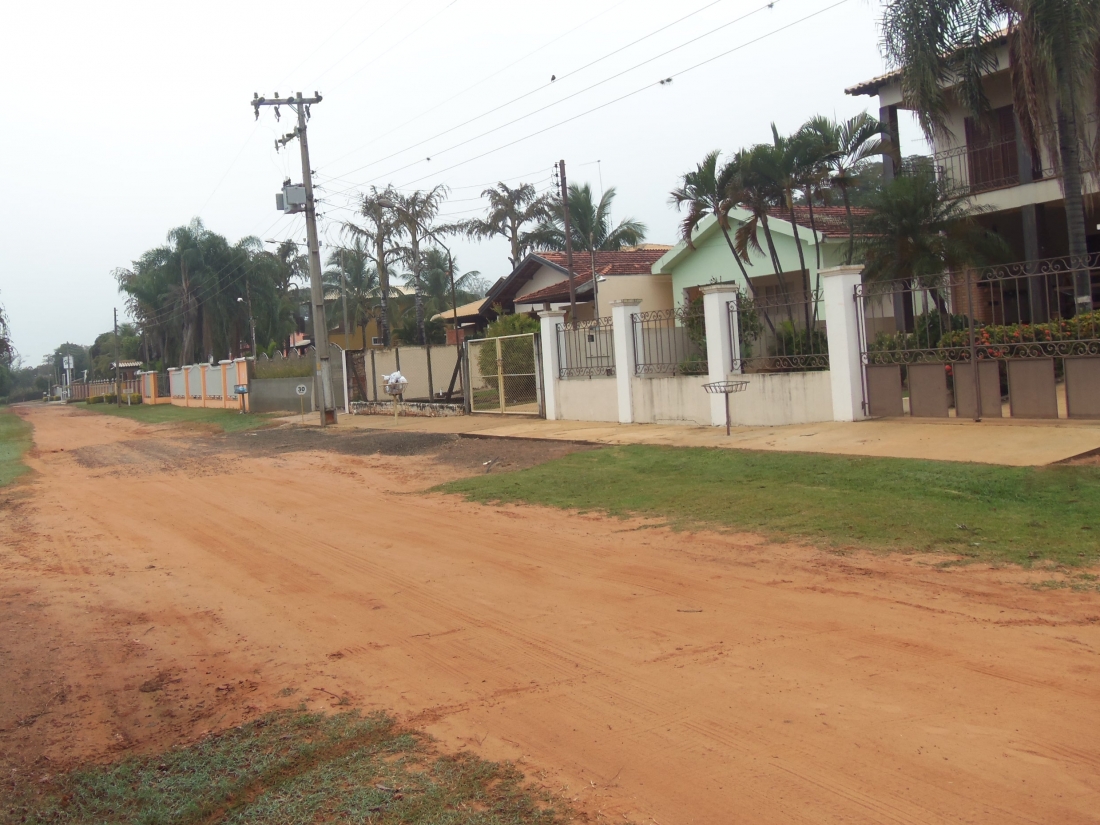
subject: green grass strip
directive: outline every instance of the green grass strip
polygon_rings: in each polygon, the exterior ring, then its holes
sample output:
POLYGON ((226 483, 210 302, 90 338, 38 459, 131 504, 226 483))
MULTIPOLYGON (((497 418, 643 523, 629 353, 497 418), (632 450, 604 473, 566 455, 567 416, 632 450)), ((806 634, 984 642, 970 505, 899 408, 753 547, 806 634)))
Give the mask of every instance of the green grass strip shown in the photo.
POLYGON ((9 410, 0 410, 0 487, 6 486, 30 469, 22 461, 23 454, 32 446, 32 426, 9 410))
POLYGON ((149 405, 138 404, 133 406, 108 404, 89 404, 78 403, 75 407, 93 412, 123 417, 150 425, 167 423, 213 425, 224 432, 237 432, 260 428, 267 425, 275 416, 268 414, 240 414, 235 410, 228 410, 192 407, 182 407, 169 404, 149 405))
POLYGON ((1100 558, 1100 468, 1081 466, 1022 468, 948 462, 715 449, 627 446, 577 453, 523 471, 466 478, 436 488, 480 502, 522 502, 570 509, 602 511, 617 516, 647 516, 666 520, 676 529, 721 528, 757 531, 772 537, 802 539, 834 545, 905 551, 943 551, 976 558, 1029 564, 1042 559, 1073 566, 1095 564, 1100 558))
POLYGON ((198 825, 202 823, 263 823, 267 825, 309 825, 313 823, 417 823, 443 825, 563 825, 571 819, 566 808, 529 785, 513 766, 483 761, 468 754, 454 756, 440 755, 422 735, 404 730, 382 713, 364 717, 354 712, 330 716, 281 711, 184 748, 62 774, 44 788, 32 780, 16 786, 16 798, 0 807, 0 823, 66 823, 70 825, 198 825))

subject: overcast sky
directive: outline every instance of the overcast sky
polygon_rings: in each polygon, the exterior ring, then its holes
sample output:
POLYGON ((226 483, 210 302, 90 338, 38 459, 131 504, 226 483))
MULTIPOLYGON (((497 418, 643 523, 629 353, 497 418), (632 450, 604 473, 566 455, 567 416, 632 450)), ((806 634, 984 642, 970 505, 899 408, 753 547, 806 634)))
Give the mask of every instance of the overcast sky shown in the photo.
MULTIPOLYGON (((268 109, 254 122, 251 95, 319 91, 324 97, 309 124, 324 237, 335 242, 357 188, 390 183, 407 190, 446 183, 453 191, 443 211, 450 220, 477 214, 481 189, 498 180, 549 188, 552 164, 564 157, 570 181, 617 188, 615 215, 645 221, 651 242, 674 242, 677 214, 667 205, 667 192, 707 152, 770 140, 770 122, 789 132, 817 112, 846 118, 878 102, 844 95, 843 88, 882 72, 876 27, 880 4, 859 0, 777 0, 771 8, 759 0, 560 0, 553 4, 492 0, 320 0, 312 3, 247 0, 172 4, 110 1, 106 3, 42 2, 5 6, 5 44, 0 60, 9 95, 2 112, 4 198, 0 202, 0 299, 9 314, 15 347, 32 364, 65 340, 87 344, 111 326, 112 307, 124 308, 111 273, 163 241, 168 230, 200 216, 208 228, 234 241, 245 235, 305 240, 304 219, 275 212, 274 197, 284 177, 302 178, 297 143, 276 154, 273 140, 293 125, 268 109)), ((506 243, 455 241, 461 269, 478 269, 490 282, 508 272, 506 243)), ((903 141, 920 148, 903 125, 903 141)))

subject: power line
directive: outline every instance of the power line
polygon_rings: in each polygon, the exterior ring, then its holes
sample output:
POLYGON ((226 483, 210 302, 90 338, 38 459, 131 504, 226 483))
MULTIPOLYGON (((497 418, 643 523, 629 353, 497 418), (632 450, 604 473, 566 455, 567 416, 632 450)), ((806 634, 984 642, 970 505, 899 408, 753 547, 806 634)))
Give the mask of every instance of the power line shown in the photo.
POLYGON ((748 41, 669 76, 668 79, 649 84, 605 103, 601 104, 586 111, 533 132, 446 168, 404 183, 400 186, 409 186, 434 176, 454 169, 574 121, 607 107, 632 97, 658 85, 666 85, 669 79, 681 76, 784 31, 845 4, 849 0, 839 0, 834 3, 748 41))
POLYGON ((574 33, 594 21, 624 4, 627 0, 620 1, 584 21, 573 28, 533 50, 525 52, 523 56, 459 91, 428 109, 423 111, 386 132, 373 138, 369 141, 333 159, 328 163, 333 164, 363 149, 392 134, 460 97, 466 93, 510 69, 574 33))
POLYGON ((346 52, 319 75, 314 79, 313 84, 308 84, 315 87, 320 80, 376 34, 384 28, 412 4, 412 0, 406 0, 406 2, 400 5, 394 13, 383 22, 373 29, 351 49, 346 52))
MULTIPOLYGON (((698 41, 760 12, 773 8, 777 0, 771 2, 672 48, 558 100, 470 139, 474 140, 564 102, 698 41)), ((509 100, 443 131, 342 174, 348 175, 381 163, 473 123, 543 90, 558 82, 554 80, 509 100)), ((726 0, 713 0, 709 4, 630 43, 569 73, 563 77, 572 76, 683 21, 696 14, 726 0)), ((456 146, 433 153, 438 156, 456 146)))
MULTIPOLYGON (((652 57, 557 100, 465 140, 434 152, 432 156, 439 156, 485 137, 493 133, 524 120, 583 94, 668 55, 758 13, 774 7, 774 2, 770 2, 705 33, 652 57)), ((362 170, 388 159, 404 153, 404 152, 442 136, 454 129, 449 129, 378 160, 364 165, 346 174, 362 170)), ((416 160, 392 170, 382 177, 386 177, 420 164, 424 160, 416 160)), ((490 111, 496 111, 515 101, 510 101, 509 104, 503 104, 490 111)), ((479 118, 474 118, 454 128, 459 128, 479 118)))
POLYGON ((277 85, 281 86, 288 82, 295 72, 307 63, 315 56, 341 31, 370 4, 374 0, 366 0, 358 9, 349 16, 335 29, 306 57, 293 68, 286 75, 277 85))

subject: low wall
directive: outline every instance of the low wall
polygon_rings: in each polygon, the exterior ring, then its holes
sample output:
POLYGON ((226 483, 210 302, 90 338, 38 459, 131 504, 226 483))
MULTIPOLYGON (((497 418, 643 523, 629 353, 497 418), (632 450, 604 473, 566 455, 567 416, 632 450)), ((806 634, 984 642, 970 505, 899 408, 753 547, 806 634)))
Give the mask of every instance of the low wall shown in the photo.
POLYGON ((557 381, 557 390, 560 418, 566 420, 618 422, 617 384, 614 377, 593 377, 591 378, 574 378, 557 381))
POLYGON ((636 423, 675 424, 710 426, 711 418, 709 397, 702 386, 709 381, 708 376, 660 376, 656 377, 635 377, 631 378, 633 403, 633 418, 636 423))
MULTIPOLYGON (((402 402, 400 410, 400 416, 421 417, 450 417, 464 415, 465 411, 462 405, 450 404, 431 404, 419 402, 402 402)), ((352 402, 350 406, 352 415, 383 415, 394 416, 393 401, 369 401, 367 402, 352 402)))
MULTIPOLYGON (((314 402, 314 382, 312 377, 286 377, 282 378, 254 379, 251 381, 249 398, 252 412, 261 413, 284 412, 301 412, 304 404, 304 412, 314 412, 316 408, 314 402), (298 396, 295 388, 299 385, 305 385, 308 389, 304 396, 298 396)), ((338 387, 333 387, 338 393, 338 387)))
POLYGON ((774 426, 820 422, 833 420, 833 407, 829 370, 807 372, 744 374, 730 374, 729 380, 746 380, 750 384, 745 390, 730 396, 731 421, 736 425, 759 426, 774 426))

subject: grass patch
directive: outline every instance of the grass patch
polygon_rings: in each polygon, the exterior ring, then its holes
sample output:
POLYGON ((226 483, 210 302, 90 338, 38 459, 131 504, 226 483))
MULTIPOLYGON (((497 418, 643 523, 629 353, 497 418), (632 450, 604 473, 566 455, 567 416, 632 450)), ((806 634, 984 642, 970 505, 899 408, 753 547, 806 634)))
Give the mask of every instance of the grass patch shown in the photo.
POLYGON ((30 469, 22 462, 22 455, 32 446, 31 425, 9 410, 0 409, 0 487, 7 485, 30 469))
POLYGON ((437 487, 479 502, 525 502, 563 508, 603 511, 616 516, 638 515, 667 519, 675 529, 730 528, 757 531, 772 536, 889 550, 945 551, 969 557, 1029 564, 1043 559, 1071 566, 1095 564, 1100 558, 1100 468, 1083 466, 1020 468, 917 460, 643 446, 626 446, 572 454, 533 468, 505 474, 476 476, 437 487))
POLYGON ((89 411, 123 417, 147 424, 157 424, 168 423, 213 425, 224 432, 236 432, 254 429, 266 426, 276 416, 269 414, 252 414, 242 415, 234 410, 227 410, 177 406, 169 404, 149 405, 118 406, 111 404, 94 404, 81 407, 89 411))
POLYGON ((520 772, 510 765, 486 762, 470 755, 446 756, 435 751, 425 737, 399 728, 394 721, 380 714, 363 717, 354 712, 330 716, 281 711, 185 748, 60 775, 44 789, 31 788, 9 805, 0 802, 0 821, 27 823, 185 825, 196 823, 274 823, 281 825, 316 823, 431 823, 435 825, 556 825, 570 821, 569 812, 559 803, 529 786, 520 772))

